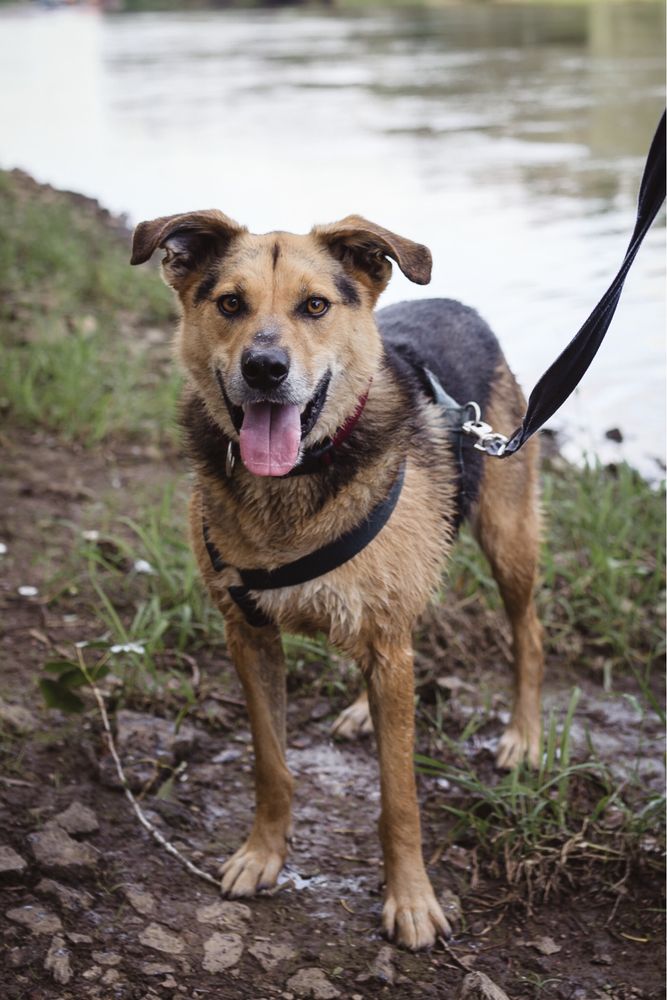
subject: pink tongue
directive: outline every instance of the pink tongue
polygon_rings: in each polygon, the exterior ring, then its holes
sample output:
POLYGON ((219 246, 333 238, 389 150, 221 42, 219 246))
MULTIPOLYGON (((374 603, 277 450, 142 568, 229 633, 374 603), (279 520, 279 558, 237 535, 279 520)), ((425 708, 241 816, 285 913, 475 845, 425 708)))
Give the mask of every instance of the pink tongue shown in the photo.
POLYGON ((247 469, 255 475, 270 476, 281 476, 287 474, 294 466, 297 460, 301 437, 300 412, 296 405, 279 405, 268 403, 249 404, 245 409, 240 435, 240 447, 242 460, 247 469))

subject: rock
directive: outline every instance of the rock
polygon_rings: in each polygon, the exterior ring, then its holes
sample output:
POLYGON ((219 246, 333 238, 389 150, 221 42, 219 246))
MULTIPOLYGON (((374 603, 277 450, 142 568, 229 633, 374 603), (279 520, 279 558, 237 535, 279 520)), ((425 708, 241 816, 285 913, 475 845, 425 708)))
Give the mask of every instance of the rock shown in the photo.
POLYGON ((37 729, 39 724, 37 718, 28 710, 21 706, 9 704, 0 699, 0 723, 4 724, 7 728, 21 735, 27 734, 37 729))
POLYGON ((127 900, 133 908, 140 914, 144 916, 150 915, 155 910, 155 900, 151 894, 134 886, 124 886, 122 890, 127 900))
POLYGON ((107 970, 102 978, 101 982, 106 985, 114 985, 119 982, 120 978, 120 974, 117 969, 111 968, 107 970))
POLYGON ((196 915, 198 922, 208 924, 229 930, 242 932, 246 930, 245 924, 252 919, 252 912, 248 906, 241 903, 229 901, 218 901, 196 909, 196 915))
POLYGON ((295 949, 289 944, 285 942, 255 941, 247 950, 258 962, 265 971, 270 971, 282 962, 286 961, 295 957, 296 953, 295 949))
POLYGON ((21 968, 34 962, 34 952, 33 948, 25 947, 16 947, 9 950, 7 957, 9 966, 13 968, 21 968))
POLYGON ((6 911, 5 915, 9 919, 26 927, 34 934, 54 934, 62 931, 62 925, 59 917, 38 905, 26 905, 6 911))
POLYGON ((91 956, 99 965, 103 966, 112 967, 118 965, 122 959, 120 954, 110 951, 106 952, 102 951, 93 951, 91 956))
POLYGON ((509 1000, 507 994, 494 983, 488 976, 481 972, 472 972, 465 976, 458 996, 457 1000, 509 1000))
MULTIPOLYGON (((172 721, 153 716, 122 709, 116 715, 116 741, 119 753, 123 760, 125 772, 132 790, 144 789, 164 777, 160 772, 161 768, 171 769, 172 765, 187 756, 195 746, 197 733, 188 723, 181 724, 177 733, 172 721)), ((118 779, 114 769, 102 775, 108 784, 118 785, 118 779)))
POLYGON ((445 916, 451 925, 461 924, 462 916, 462 905, 459 897, 449 890, 444 890, 439 896, 439 901, 445 916))
POLYGON ((212 973, 216 973, 232 967, 240 960, 243 950, 243 939, 236 933, 216 933, 208 938, 204 944, 204 953, 203 968, 212 973))
POLYGON ((93 940, 91 936, 86 934, 73 932, 67 932, 66 937, 74 944, 92 944, 93 940))
POLYGON ((376 957, 371 964, 370 971, 372 977, 390 985, 394 983, 395 975, 395 970, 393 966, 393 962, 395 957, 395 951, 390 945, 386 945, 381 948, 376 957))
POLYGON ((6 845, 0 845, 0 875, 22 872, 27 866, 27 862, 10 847, 6 845))
POLYGON ((74 801, 66 810, 55 817, 54 822, 60 827, 70 834, 82 834, 96 832, 99 828, 99 824, 95 812, 77 801, 74 801))
POLYGON ((45 959, 44 968, 50 972, 56 982, 63 985, 67 984, 72 977, 72 972, 69 952, 66 947, 64 938, 57 934, 53 938, 45 959))
POLYGON ((327 978, 321 969, 313 967, 301 969, 287 981, 287 988, 298 996, 305 997, 311 997, 315 1000, 333 1000, 341 994, 327 978))
POLYGON ((549 956, 557 953, 562 950, 560 945, 556 944, 552 938, 548 936, 542 936, 534 940, 527 942, 527 946, 534 947, 541 955, 549 956))
POLYGON ((98 860, 98 854, 90 845, 78 842, 71 838, 67 832, 54 824, 48 824, 43 830, 29 835, 28 839, 33 853, 39 864, 46 868, 90 867, 96 864, 98 860))
POLYGON ((614 442, 618 443, 622 443, 624 439, 622 433, 620 429, 616 427, 608 429, 605 433, 605 438, 614 442))
POLYGON ((175 971, 173 966, 161 963, 151 963, 147 962, 141 964, 141 971, 146 975, 165 975, 173 973, 175 971))
POLYGON ((56 897, 63 908, 73 912, 78 912, 89 909, 94 901, 92 895, 83 890, 75 890, 65 886, 51 879, 45 878, 38 883, 35 890, 38 893, 56 897))
POLYGON ((143 945, 168 954, 181 954, 184 950, 184 943, 179 937, 167 931, 157 923, 150 923, 142 932, 139 936, 139 940, 143 945))

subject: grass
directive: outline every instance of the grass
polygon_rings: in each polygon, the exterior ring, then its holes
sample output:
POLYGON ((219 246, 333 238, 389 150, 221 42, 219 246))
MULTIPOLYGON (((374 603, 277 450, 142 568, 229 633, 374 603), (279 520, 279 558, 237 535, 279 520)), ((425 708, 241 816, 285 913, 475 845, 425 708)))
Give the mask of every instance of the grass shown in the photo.
POLYGON ((0 411, 9 423, 23 427, 38 425, 59 434, 63 439, 92 445, 116 435, 170 442, 175 439, 173 415, 179 381, 169 362, 168 339, 175 318, 170 294, 154 273, 128 268, 128 235, 111 222, 93 201, 69 197, 39 187, 22 174, 0 172, 0 340, 3 350, 3 364, 0 370, 0 411), (156 327, 163 331, 158 344, 154 343, 156 327))

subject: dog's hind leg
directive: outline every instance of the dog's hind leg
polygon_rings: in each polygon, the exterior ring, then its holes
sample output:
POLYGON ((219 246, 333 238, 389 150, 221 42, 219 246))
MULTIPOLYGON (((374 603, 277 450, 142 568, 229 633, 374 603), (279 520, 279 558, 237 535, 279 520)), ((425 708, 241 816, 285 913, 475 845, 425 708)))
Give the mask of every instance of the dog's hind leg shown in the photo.
POLYGON ((273 627, 255 628, 227 617, 226 628, 227 645, 239 675, 246 698, 254 745, 255 761, 256 813, 251 833, 245 843, 222 867, 222 891, 231 898, 253 895, 256 891, 274 886, 287 854, 287 840, 290 830, 293 780, 285 761, 285 722, 286 708, 285 667, 278 628, 273 627))
POLYGON ((331 735, 337 739, 352 740, 372 732, 373 726, 370 711, 367 691, 363 690, 354 702, 340 713, 331 728, 331 735))
POLYGON ((425 870, 422 854, 420 820, 417 800, 413 758, 414 746, 414 680, 410 638, 407 634, 402 642, 374 644, 362 666, 368 682, 369 700, 377 741, 380 767, 381 809, 379 828, 384 857, 386 889, 382 920, 385 933, 413 951, 433 945, 438 934, 449 935, 449 926, 434 893, 425 870))
POLYGON ((499 743, 496 762, 499 768, 513 768, 525 757, 534 768, 539 765, 541 741, 541 690, 544 668, 542 644, 542 629, 537 616, 533 597, 536 580, 540 537, 540 520, 537 500, 536 475, 537 449, 531 441, 519 455, 499 462, 487 459, 480 499, 471 519, 475 534, 488 559, 499 588, 512 629, 515 691, 511 720, 499 743))

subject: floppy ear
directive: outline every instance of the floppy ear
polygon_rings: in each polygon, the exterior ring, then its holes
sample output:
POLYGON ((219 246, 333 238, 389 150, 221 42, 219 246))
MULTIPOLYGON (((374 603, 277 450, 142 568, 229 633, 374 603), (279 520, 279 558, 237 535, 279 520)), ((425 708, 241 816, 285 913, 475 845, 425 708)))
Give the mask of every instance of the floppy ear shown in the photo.
POLYGON ((162 262, 165 280, 177 289, 189 275, 198 268, 214 253, 222 254, 233 238, 247 230, 218 210, 210 210, 174 215, 140 223, 135 230, 133 236, 131 265, 141 264, 148 260, 157 248, 165 248, 166 254, 162 262))
POLYGON ((426 284, 430 281, 432 262, 430 251, 424 246, 397 235, 357 215, 351 215, 338 222, 325 226, 318 226, 313 229, 312 234, 322 240, 337 259, 354 270, 361 279, 366 281, 377 295, 385 288, 391 276, 391 265, 387 258, 392 258, 409 280, 419 284, 426 284))

